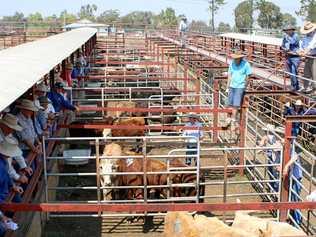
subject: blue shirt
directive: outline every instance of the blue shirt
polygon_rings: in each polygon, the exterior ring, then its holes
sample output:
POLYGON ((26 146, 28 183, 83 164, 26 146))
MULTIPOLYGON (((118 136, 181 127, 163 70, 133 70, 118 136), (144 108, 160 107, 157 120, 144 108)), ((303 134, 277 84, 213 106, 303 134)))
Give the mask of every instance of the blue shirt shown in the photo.
POLYGON ((292 52, 296 53, 300 48, 300 44, 299 37, 297 33, 295 33, 291 36, 287 34, 284 35, 282 43, 282 49, 288 52, 292 52))
MULTIPOLYGON (((18 121, 19 125, 24 129, 21 131, 16 131, 16 133, 20 141, 23 141, 30 140, 32 144, 34 144, 37 137, 37 135, 34 127, 33 120, 30 118, 25 117, 22 113, 18 113, 16 117, 18 118, 18 121)), ((20 142, 19 145, 22 150, 28 150, 30 149, 27 145, 22 142, 20 142)))
POLYGON ((55 92, 56 91, 52 91, 48 93, 47 96, 51 101, 54 108, 56 112, 60 112, 63 109, 68 109, 74 111, 75 109, 75 108, 69 101, 64 98, 64 96, 59 93, 55 92))
MULTIPOLYGON (((198 139, 203 136, 203 130, 199 129, 203 127, 201 123, 199 122, 194 123, 188 122, 185 124, 185 127, 196 127, 196 129, 185 130, 183 135, 186 136, 190 136, 194 137, 198 139)), ((188 139, 188 143, 189 142, 195 143, 197 141, 194 139, 188 139)))
POLYGON ((306 49, 310 49, 309 55, 316 56, 316 44, 315 46, 316 38, 316 31, 315 31, 310 34, 308 34, 302 39, 301 44, 301 49, 305 50, 306 49))
POLYGON ((13 187, 13 182, 9 175, 8 170, 8 163, 6 159, 2 157, 1 153, 0 155, 0 203, 3 203, 6 199, 10 193, 11 188, 13 187))
POLYGON ((79 77, 84 76, 84 68, 80 68, 77 67, 73 68, 71 75, 71 78, 74 79, 75 79, 79 77))
POLYGON ((239 65, 236 65, 235 61, 233 60, 229 67, 228 73, 230 74, 231 78, 229 87, 234 88, 245 88, 246 84, 246 78, 252 73, 251 71, 251 67, 249 63, 246 60, 242 59, 239 65))

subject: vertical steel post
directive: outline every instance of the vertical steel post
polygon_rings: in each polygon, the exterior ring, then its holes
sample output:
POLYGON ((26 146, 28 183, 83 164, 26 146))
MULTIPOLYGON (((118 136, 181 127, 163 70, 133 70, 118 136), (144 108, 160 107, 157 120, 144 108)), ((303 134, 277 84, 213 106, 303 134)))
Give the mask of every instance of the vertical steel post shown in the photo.
MULTIPOLYGON (((244 148, 246 144, 246 129, 247 131, 246 118, 249 101, 249 97, 247 96, 245 96, 243 102, 240 112, 240 125, 239 130, 240 136, 239 147, 244 148)), ((242 148, 239 152, 239 157, 240 165, 239 172, 242 177, 244 174, 244 167, 241 167, 244 165, 245 161, 244 162, 245 156, 245 152, 242 148)))
MULTIPOLYGON (((281 174, 282 176, 285 165, 289 162, 291 158, 291 154, 292 132, 292 122, 286 119, 285 120, 285 132, 284 151, 284 155, 282 165, 282 172, 280 172, 280 176, 281 174)), ((289 178, 290 177, 286 176, 284 177, 283 178, 283 182, 281 192, 281 202, 287 202, 289 197, 289 178)), ((280 220, 282 221, 286 221, 287 217, 287 211, 283 210, 280 213, 280 220)))
MULTIPOLYGON (((215 110, 215 112, 213 114, 213 127, 217 128, 218 126, 219 119, 219 115, 217 110, 219 107, 219 80, 216 80, 214 77, 213 84, 213 106, 215 110)), ((218 142, 218 131, 216 128, 213 133, 213 142, 216 143, 218 142)))

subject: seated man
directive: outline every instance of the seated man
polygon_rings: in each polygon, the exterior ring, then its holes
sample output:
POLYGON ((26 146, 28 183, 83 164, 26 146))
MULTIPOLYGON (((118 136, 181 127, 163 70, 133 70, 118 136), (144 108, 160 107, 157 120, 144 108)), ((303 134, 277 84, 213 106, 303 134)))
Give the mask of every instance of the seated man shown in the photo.
MULTIPOLYGON (((186 163, 187 165, 191 165, 192 161, 192 157, 189 156, 192 155, 197 155, 197 151, 198 147, 197 142, 197 138, 198 140, 203 138, 203 130, 201 130, 202 126, 202 124, 198 121, 199 117, 195 114, 194 113, 190 113, 188 116, 189 120, 184 126, 191 129, 184 130, 183 134, 184 136, 188 136, 195 137, 196 139, 192 138, 189 138, 187 141, 187 149, 190 150, 186 152, 187 157, 186 159, 186 163)), ((193 157, 195 164, 196 166, 196 157, 193 157)))
POLYGON ((63 93, 64 93, 64 84, 60 82, 56 82, 58 83, 55 83, 55 89, 48 93, 48 97, 52 103, 53 106, 56 112, 61 112, 62 109, 65 109, 73 111, 78 111, 78 108, 70 103, 68 100, 66 100, 63 93))
POLYGON ((41 154, 41 149, 40 147, 41 143, 39 140, 35 130, 33 122, 32 117, 35 114, 33 113, 38 111, 38 108, 34 105, 33 101, 23 99, 20 104, 16 105, 16 107, 20 110, 18 114, 17 115, 19 125, 23 128, 22 131, 17 131, 17 135, 19 139, 20 143, 20 148, 21 148, 23 152, 23 156, 26 158, 30 152, 33 152, 37 154, 41 154))

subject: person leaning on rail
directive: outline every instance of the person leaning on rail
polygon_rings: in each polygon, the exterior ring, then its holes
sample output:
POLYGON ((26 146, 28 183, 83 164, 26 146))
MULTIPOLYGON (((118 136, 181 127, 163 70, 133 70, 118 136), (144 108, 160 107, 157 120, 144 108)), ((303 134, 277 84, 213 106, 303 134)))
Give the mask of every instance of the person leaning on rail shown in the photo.
POLYGON ((227 118, 225 127, 234 126, 232 127, 238 126, 237 120, 238 122, 237 114, 243 102, 244 94, 247 87, 248 82, 248 78, 252 72, 249 62, 245 59, 245 55, 241 52, 237 52, 233 54, 232 53, 231 58, 233 59, 229 66, 228 75, 227 87, 226 92, 228 92, 228 107, 232 107, 232 115, 227 118))
POLYGON ((19 109, 19 111, 17 115, 19 125, 23 128, 22 131, 17 131, 16 133, 19 139, 20 144, 19 145, 23 152, 23 156, 26 158, 30 152, 34 152, 38 155, 42 153, 41 150, 41 143, 36 133, 33 122, 32 118, 34 115, 34 113, 38 111, 38 109, 35 105, 33 101, 25 99, 23 99, 19 102, 21 103, 15 106, 19 109))
POLYGON ((64 89, 65 85, 61 82, 57 82, 54 86, 54 89, 49 92, 48 95, 48 99, 50 99, 55 110, 55 112, 59 113, 60 112, 64 109, 74 111, 78 111, 79 109, 79 108, 70 103, 65 97, 64 94, 65 90, 64 89))
MULTIPOLYGON (((13 141, 10 143, 12 143, 16 142, 18 145, 18 142, 13 135, 14 130, 15 131, 21 131, 22 127, 18 125, 18 123, 17 118, 13 115, 9 113, 7 113, 0 121, 0 142, 4 142, 6 140, 13 141)), ((12 164, 12 159, 8 159, 9 171, 10 177, 16 181, 17 182, 26 184, 28 181, 27 175, 30 176, 32 175, 33 171, 30 167, 27 167, 27 165, 23 156, 19 156, 17 157, 13 157, 13 159, 17 164, 14 168, 12 164), (15 168, 19 171, 17 173, 15 169, 15 168)))
POLYGON ((294 31, 297 29, 293 26, 290 25, 286 27, 282 30, 286 33, 285 34, 283 38, 281 49, 285 52, 286 62, 286 67, 288 72, 292 74, 290 75, 291 81, 291 90, 296 91, 300 90, 298 78, 297 77, 298 73, 298 69, 300 62, 300 58, 298 54, 298 52, 300 48, 300 42, 298 34, 294 31))
MULTIPOLYGON (((22 188, 16 185, 10 177, 8 170, 8 164, 7 160, 11 157, 17 157, 22 155, 22 151, 21 151, 16 143, 11 143, 6 140, 0 143, 0 203, 4 203, 9 196, 12 190, 15 194, 11 202, 21 202, 21 196, 20 196, 23 192, 22 188)), ((7 229, 10 229, 7 224, 12 216, 13 216, 13 212, 8 212, 4 213, 0 212, 0 236, 3 236, 7 229)))
POLYGON ((300 56, 305 58, 304 77, 310 80, 313 82, 305 80, 303 84, 304 88, 301 92, 308 93, 312 93, 312 96, 316 96, 316 24, 314 24, 310 22, 305 22, 301 30, 301 34, 305 35, 301 42, 301 45, 299 53, 300 56))

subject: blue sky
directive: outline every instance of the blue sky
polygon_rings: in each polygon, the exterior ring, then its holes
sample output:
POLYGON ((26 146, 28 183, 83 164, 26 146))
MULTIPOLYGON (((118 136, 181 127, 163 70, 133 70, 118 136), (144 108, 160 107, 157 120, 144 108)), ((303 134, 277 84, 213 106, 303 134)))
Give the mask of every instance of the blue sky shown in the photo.
MULTIPOLYGON (((65 9, 69 12, 77 13, 81 5, 95 3, 98 7, 98 13, 108 9, 118 9, 123 14, 136 10, 149 10, 158 13, 162 9, 169 7, 174 8, 178 14, 184 14, 190 19, 209 21, 209 14, 207 10, 207 0, 0 0, 1 5, 0 10, 0 16, 9 15, 13 14, 16 11, 20 11, 26 14, 38 11, 45 15, 50 15, 56 13, 58 14, 65 9)), ((233 24, 234 20, 233 10, 238 3, 242 2, 242 0, 226 0, 226 4, 219 12, 216 19, 216 23, 221 21, 233 24)), ((288 12, 295 16, 295 11, 299 9, 299 0, 273 0, 274 3, 278 4, 281 8, 282 12, 288 12)))

